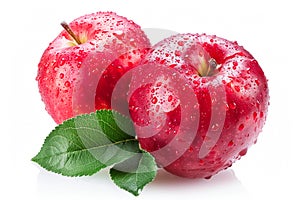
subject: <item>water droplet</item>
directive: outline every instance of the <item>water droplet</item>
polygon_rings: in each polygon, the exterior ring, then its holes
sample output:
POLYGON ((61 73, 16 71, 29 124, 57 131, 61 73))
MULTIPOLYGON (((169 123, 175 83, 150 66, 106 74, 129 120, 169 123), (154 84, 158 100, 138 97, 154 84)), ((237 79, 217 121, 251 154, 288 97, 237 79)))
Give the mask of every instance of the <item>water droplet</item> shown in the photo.
POLYGON ((242 156, 246 155, 247 151, 247 148, 243 149, 243 150, 239 152, 239 156, 242 156))
POLYGON ((253 120, 256 120, 257 118, 257 112, 254 112, 253 115, 253 120))
POLYGON ((175 50, 175 56, 180 56, 181 54, 181 52, 177 50, 175 50))
POLYGON ((260 112, 260 118, 263 118, 264 114, 263 112, 260 112))
POLYGON ((185 45, 184 44, 184 42, 182 41, 178 41, 178 45, 181 46, 185 45))
POLYGON ((77 65, 78 70, 80 67, 81 69, 82 62, 78 62, 77 65))
POLYGON ((204 83, 208 82, 207 81, 207 79, 205 78, 201 78, 201 82, 204 83))
POLYGON ((60 89, 58 87, 56 90, 56 96, 55 94, 56 98, 58 98, 60 91, 60 89))
POLYGON ((229 108, 232 109, 236 109, 236 103, 235 102, 231 102, 229 105, 229 108))
POLYGON ((251 84, 247 83, 249 84, 247 84, 244 86, 245 90, 247 90, 251 88, 251 84))
POLYGON ((257 85, 258 87, 260 83, 256 78, 255 82, 257 85))
POLYGON ((186 70, 185 74, 188 75, 188 76, 193 74, 194 73, 190 70, 186 70))
POLYGON ((70 85, 71 85, 69 81, 67 81, 64 83, 65 87, 70 87, 70 85))
POLYGON ((64 74, 62 73, 61 72, 59 76, 62 80, 64 78, 64 74))
POLYGON ((168 100, 168 102, 171 102, 173 98, 173 96, 171 95, 169 95, 168 100))
POLYGON ((153 104, 156 104, 158 100, 157 97, 153 97, 151 101, 153 104))
POLYGON ((238 128, 239 131, 242 131, 244 128, 244 124, 240 124, 238 128))
POLYGON ((234 145, 234 144, 232 140, 228 143, 229 148, 230 147, 234 145))
POLYGON ((239 64, 235 61, 233 61, 233 66, 235 70, 237 68, 235 67, 239 64))
MULTIPOLYGON (((52 69, 55 71, 56 71, 60 68, 57 66, 56 66, 52 69)), ((48 73, 49 73, 49 71, 45 72, 48 73)))
POLYGON ((156 86, 159 87, 162 85, 162 82, 157 82, 156 86))
POLYGON ((177 64, 172 64, 168 67, 173 68, 177 66, 177 64))
POLYGON ((66 59, 65 58, 61 58, 60 63, 59 61, 59 66, 61 66, 65 64, 66 63, 66 59))
POLYGON ((258 100, 257 99, 256 106, 259 110, 260 105, 260 101, 258 100))
POLYGON ((234 86, 235 90, 238 92, 240 92, 240 87, 238 86, 234 86))
POLYGON ((225 110, 228 111, 229 109, 229 105, 227 104, 225 104, 225 110))

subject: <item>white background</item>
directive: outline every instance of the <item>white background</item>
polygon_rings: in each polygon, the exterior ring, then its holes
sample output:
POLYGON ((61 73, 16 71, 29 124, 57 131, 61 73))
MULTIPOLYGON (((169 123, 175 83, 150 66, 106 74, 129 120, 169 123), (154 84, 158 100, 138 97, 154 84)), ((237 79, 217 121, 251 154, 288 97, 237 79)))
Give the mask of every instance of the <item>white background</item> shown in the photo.
POLYGON ((31 0, 21 1, 9 0, 0 6, 1 23, 0 40, 0 56, 1 60, 0 87, 1 136, 0 140, 1 156, 0 199, 73 199, 135 199, 132 195, 118 188, 110 181, 106 170, 91 177, 68 178, 45 171, 29 160, 39 151, 45 137, 56 125, 44 109, 44 105, 40 98, 35 78, 40 57, 47 46, 61 31, 60 22, 64 20, 69 22, 82 15, 98 11, 114 11, 133 20, 144 28, 162 28, 184 33, 185 32, 214 34, 232 40, 236 40, 254 55, 262 67, 269 81, 271 103, 266 124, 259 138, 258 143, 248 150, 248 154, 230 168, 208 180, 188 180, 176 177, 160 171, 155 181, 146 187, 138 199, 182 199, 186 198, 209 199, 300 199, 299 182, 300 177, 299 144, 300 137, 299 124, 299 59, 300 36, 299 25, 300 16, 297 1, 288 0, 276 1, 251 0, 247 1, 219 0, 194 1, 140 0, 81 1, 77 0, 67 1, 35 1, 31 0))

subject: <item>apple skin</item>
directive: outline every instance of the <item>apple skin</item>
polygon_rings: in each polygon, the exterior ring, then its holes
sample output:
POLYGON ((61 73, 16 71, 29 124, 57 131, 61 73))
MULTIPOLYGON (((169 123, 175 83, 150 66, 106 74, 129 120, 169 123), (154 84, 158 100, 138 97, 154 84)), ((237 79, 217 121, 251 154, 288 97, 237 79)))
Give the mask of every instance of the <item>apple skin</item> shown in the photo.
POLYGON ((65 120, 80 114, 93 112, 97 109, 106 108, 110 108, 110 97, 115 84, 120 77, 130 69, 137 65, 146 51, 150 46, 150 41, 140 27, 132 21, 127 19, 112 12, 98 12, 77 18, 68 24, 81 43, 78 45, 74 39, 64 30, 52 41, 44 52, 38 66, 38 71, 37 78, 39 90, 47 111, 52 117, 56 123, 61 123, 65 120))
POLYGON ((131 87, 129 103, 130 114, 134 122, 138 139, 142 148, 151 153, 155 158, 159 166, 175 175, 188 178, 208 178, 229 167, 237 160, 244 156, 251 145, 255 144, 265 122, 269 99, 267 79, 258 63, 248 51, 238 44, 216 36, 201 34, 179 34, 165 39, 152 47, 142 62, 145 66, 152 67, 153 74, 145 76, 143 71, 136 73, 131 83, 131 87), (204 55, 205 59, 213 58, 218 66, 212 75, 200 76, 201 66, 198 55, 204 55), (190 103, 193 97, 190 92, 195 96, 195 102, 190 103), (183 93, 189 89, 190 93, 183 93), (195 133, 191 133, 193 128, 195 133))

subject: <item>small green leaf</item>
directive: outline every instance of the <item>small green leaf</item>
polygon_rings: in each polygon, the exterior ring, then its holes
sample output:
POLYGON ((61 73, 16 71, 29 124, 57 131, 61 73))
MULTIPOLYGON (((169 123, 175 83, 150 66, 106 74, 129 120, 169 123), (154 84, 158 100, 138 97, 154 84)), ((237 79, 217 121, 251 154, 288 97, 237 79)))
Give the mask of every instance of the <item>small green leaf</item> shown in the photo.
POLYGON ((111 178, 114 182, 117 185, 121 188, 131 193, 137 197, 145 185, 151 182, 156 177, 157 167, 154 158, 150 154, 146 152, 142 152, 130 158, 121 163, 117 164, 112 168, 110 170, 110 174, 111 178))
POLYGON ((114 111, 106 110, 101 110, 94 113, 79 116, 68 120, 57 126, 46 139, 40 151, 32 160, 47 170, 52 171, 67 176, 76 176, 91 175, 97 172, 101 169, 124 161, 130 158, 140 151, 138 142, 134 136, 134 129, 131 120, 114 111), (120 129, 120 127, 126 127, 126 132, 120 129))

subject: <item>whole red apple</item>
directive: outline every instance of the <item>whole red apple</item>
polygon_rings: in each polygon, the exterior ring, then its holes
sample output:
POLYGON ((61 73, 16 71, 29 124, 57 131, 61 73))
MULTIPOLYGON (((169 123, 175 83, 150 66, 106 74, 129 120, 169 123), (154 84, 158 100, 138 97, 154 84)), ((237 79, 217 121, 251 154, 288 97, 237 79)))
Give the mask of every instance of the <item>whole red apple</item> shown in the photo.
POLYGON ((103 108, 110 108, 111 94, 115 84, 124 73, 137 65, 146 51, 150 46, 149 40, 139 26, 132 21, 127 19, 112 12, 100 12, 80 17, 71 22, 69 26, 65 23, 62 24, 66 30, 63 30, 50 44, 43 54, 39 64, 37 79, 40 93, 47 110, 54 120, 59 123, 78 114, 87 113, 103 108))
POLYGON ((138 138, 142 148, 151 153, 156 159, 157 163, 171 173, 180 176, 190 178, 208 178, 222 170, 231 166, 233 162, 246 154, 248 148, 257 141, 258 134, 260 133, 265 122, 269 98, 267 80, 260 66, 250 53, 238 44, 216 36, 192 34, 179 34, 168 38, 154 45, 145 57, 139 70, 135 70, 131 84, 129 106, 131 116, 134 122, 138 138))

